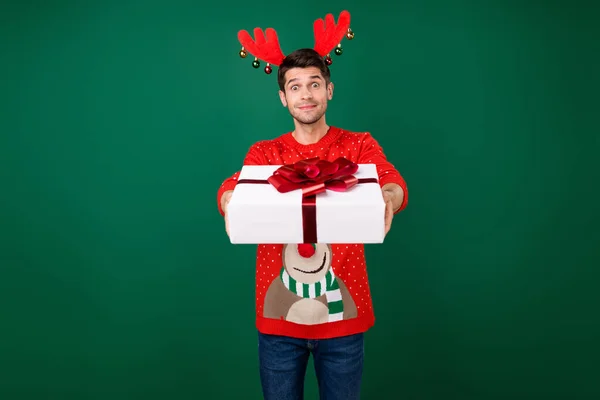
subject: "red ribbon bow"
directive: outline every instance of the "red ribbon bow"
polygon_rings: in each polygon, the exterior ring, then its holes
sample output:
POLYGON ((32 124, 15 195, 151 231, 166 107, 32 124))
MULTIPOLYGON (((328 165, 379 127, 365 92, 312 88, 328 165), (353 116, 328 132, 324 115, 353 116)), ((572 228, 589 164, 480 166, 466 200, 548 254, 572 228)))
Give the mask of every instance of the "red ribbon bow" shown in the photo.
POLYGON ((268 182, 277 190, 281 193, 285 193, 295 190, 302 189, 303 197, 313 196, 324 191, 329 190, 341 192, 345 192, 358 183, 358 179, 353 175, 358 169, 358 164, 341 157, 332 162, 317 157, 300 161, 292 165, 286 165, 279 168, 268 178, 268 182))

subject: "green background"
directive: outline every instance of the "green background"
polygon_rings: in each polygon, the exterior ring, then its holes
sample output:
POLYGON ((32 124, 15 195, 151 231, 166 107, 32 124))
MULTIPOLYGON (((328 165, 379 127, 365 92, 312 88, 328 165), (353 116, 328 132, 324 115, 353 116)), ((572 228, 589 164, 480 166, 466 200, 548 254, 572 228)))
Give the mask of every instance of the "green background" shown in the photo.
MULTIPOLYGON (((254 246, 233 246, 228 242, 215 201, 220 182, 239 168, 249 146, 257 140, 275 137, 292 128, 291 118, 279 102, 275 74, 269 76, 238 57, 237 30, 271 26, 277 29, 284 52, 313 45, 312 22, 330 12, 351 11, 355 40, 343 42, 345 53, 332 64, 335 92, 327 122, 347 129, 371 131, 409 183, 409 207, 396 217, 386 243, 366 247, 377 322, 367 336, 363 399, 596 399, 600 397, 598 298, 600 247, 598 200, 600 133, 598 126, 598 35, 592 2, 447 1, 357 2, 215 2, 171 1, 3 1, 0 10, 0 389, 1 399, 260 399, 254 320, 254 246)), ((317 398, 313 367, 307 373, 307 398, 317 398)))

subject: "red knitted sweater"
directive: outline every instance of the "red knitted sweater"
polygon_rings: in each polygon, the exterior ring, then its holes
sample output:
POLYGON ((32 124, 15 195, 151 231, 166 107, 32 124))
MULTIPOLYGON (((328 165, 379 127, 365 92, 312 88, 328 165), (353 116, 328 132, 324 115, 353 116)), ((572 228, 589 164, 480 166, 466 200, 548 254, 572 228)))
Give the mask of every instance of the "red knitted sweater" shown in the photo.
MULTIPOLYGON (((331 245, 324 244, 312 245, 259 244, 257 249, 256 268, 256 326, 260 332, 294 337, 315 339, 336 337, 367 331, 374 323, 374 315, 366 266, 363 244, 331 245)), ((274 165, 291 164, 301 160, 317 156, 330 161, 343 157, 360 164, 372 163, 376 165, 381 186, 391 182, 399 184, 404 189, 404 200, 398 212, 406 207, 408 196, 407 186, 401 175, 387 159, 377 141, 368 133, 357 133, 331 126, 326 135, 315 144, 305 145, 298 143, 289 131, 275 139, 261 141, 251 146, 243 165, 274 165)), ((218 211, 224 215, 220 205, 221 196, 225 191, 235 189, 239 171, 224 181, 217 194, 218 211)))

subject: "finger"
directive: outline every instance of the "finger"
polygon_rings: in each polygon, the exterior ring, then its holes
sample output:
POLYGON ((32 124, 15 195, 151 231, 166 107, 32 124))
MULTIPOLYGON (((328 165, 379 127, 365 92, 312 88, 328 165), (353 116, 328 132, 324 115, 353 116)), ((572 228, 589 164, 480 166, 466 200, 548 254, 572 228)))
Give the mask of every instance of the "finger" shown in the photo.
POLYGON ((388 201, 386 205, 386 235, 387 233, 391 229, 391 225, 393 217, 393 208, 392 210, 393 205, 391 201, 388 201))

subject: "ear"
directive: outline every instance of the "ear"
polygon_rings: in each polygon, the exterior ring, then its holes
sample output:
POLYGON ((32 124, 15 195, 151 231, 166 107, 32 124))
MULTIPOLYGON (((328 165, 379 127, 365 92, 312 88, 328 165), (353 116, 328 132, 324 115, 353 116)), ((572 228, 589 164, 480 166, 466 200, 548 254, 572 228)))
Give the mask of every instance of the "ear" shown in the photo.
POLYGON ((285 94, 282 90, 279 90, 279 94, 281 102, 284 107, 287 107, 287 103, 286 99, 285 94))
POLYGON ((332 82, 330 82, 327 87, 328 100, 332 100, 333 95, 334 85, 332 82))

